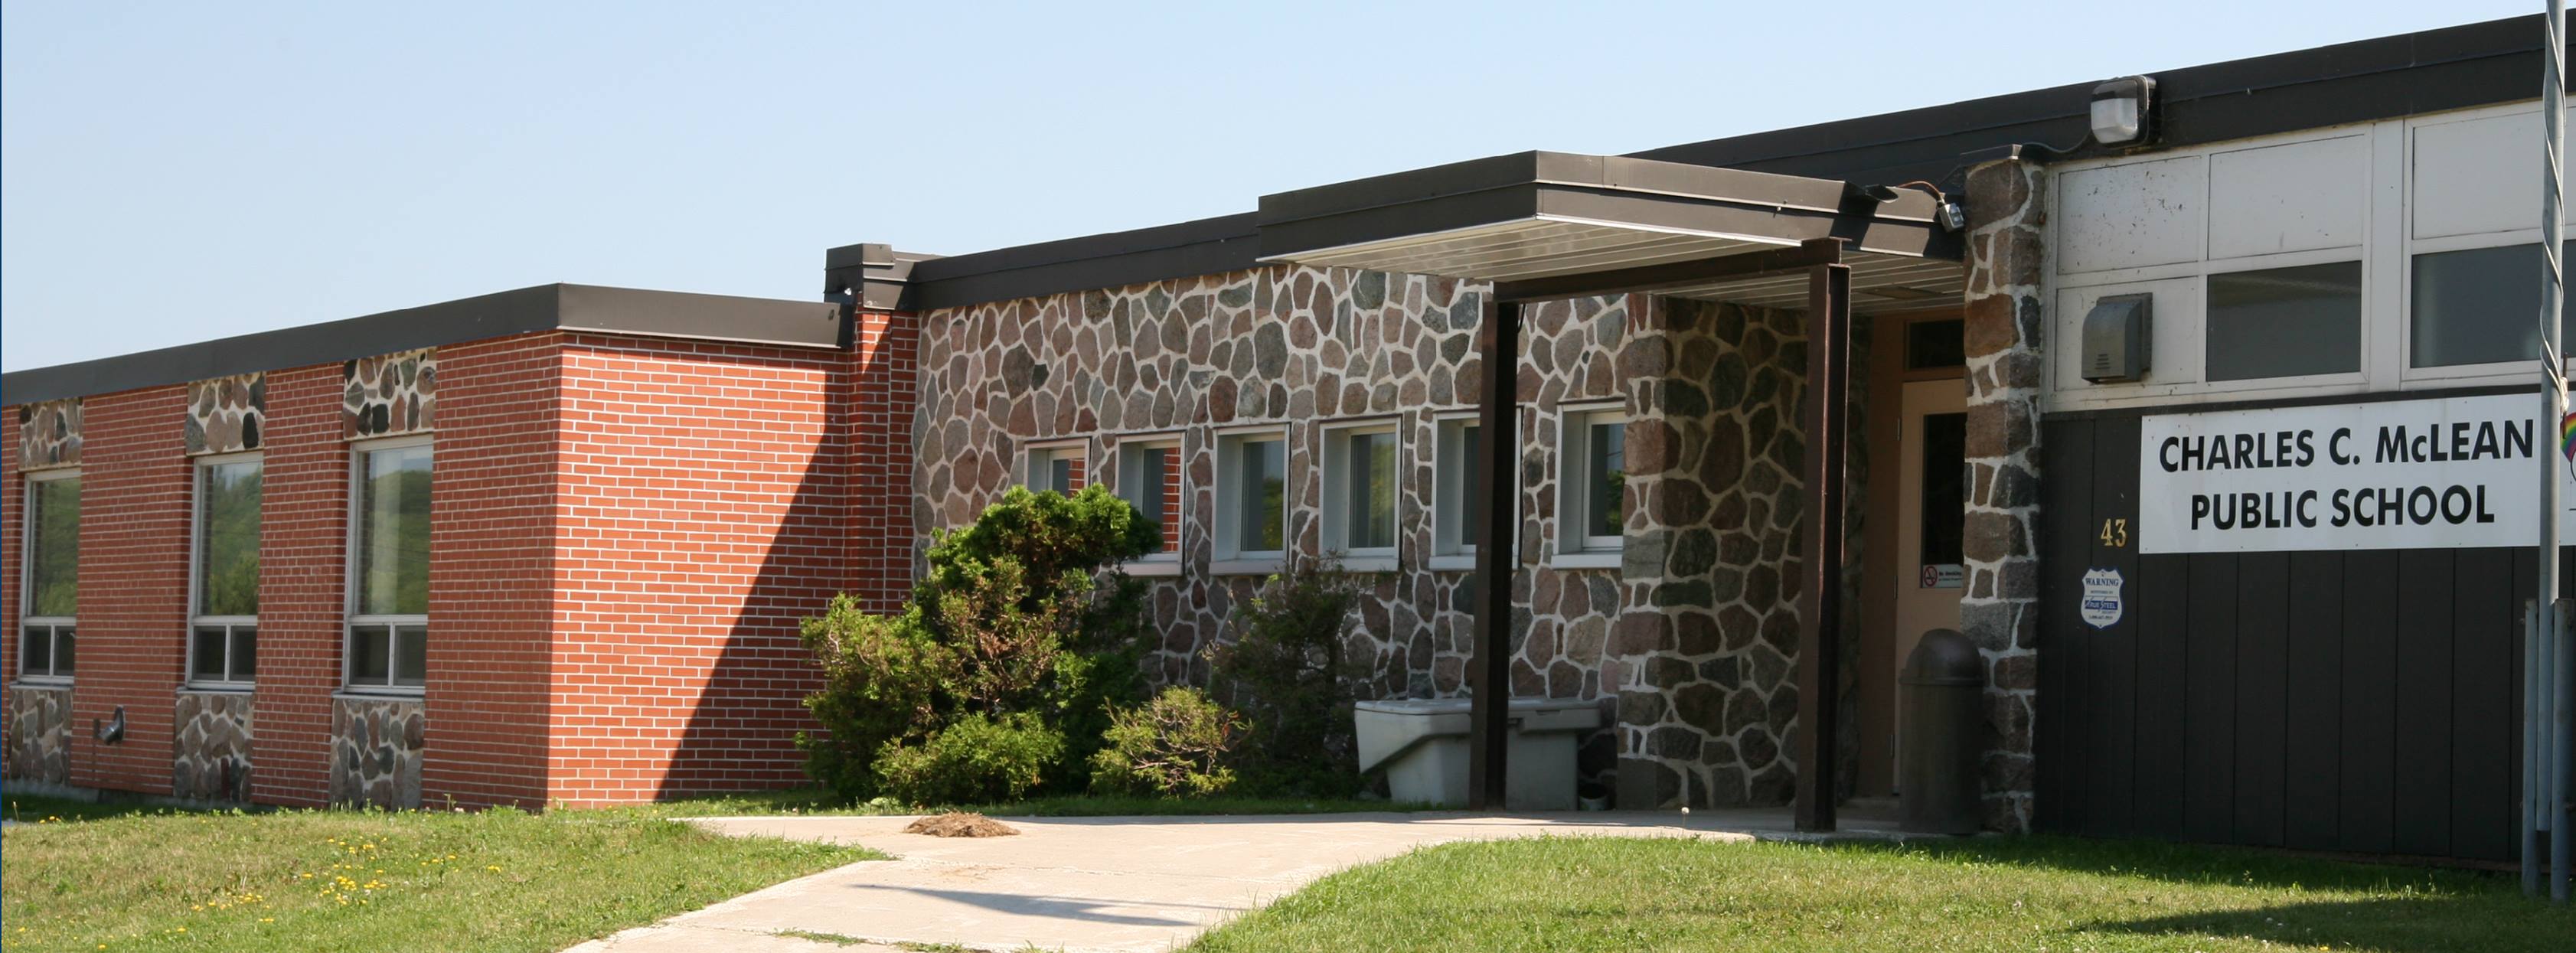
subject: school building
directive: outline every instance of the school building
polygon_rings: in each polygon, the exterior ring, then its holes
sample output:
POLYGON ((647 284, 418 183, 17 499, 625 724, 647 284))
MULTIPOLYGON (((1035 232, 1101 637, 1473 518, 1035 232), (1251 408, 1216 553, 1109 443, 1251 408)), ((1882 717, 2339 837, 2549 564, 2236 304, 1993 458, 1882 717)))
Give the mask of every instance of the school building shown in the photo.
MULTIPOLYGON (((6 647, 9 781, 285 803, 613 801, 793 782, 807 675, 793 626, 836 590, 898 600, 926 532, 967 521, 1008 487, 1107 484, 1165 527, 1164 549, 1124 568, 1151 581, 1157 679, 1198 684, 1234 610, 1269 573, 1324 557, 1373 579, 1343 653, 1367 661, 1363 697, 1476 697, 1477 751, 1502 738, 1505 696, 1592 700, 1605 718, 1577 758, 1582 793, 1627 808, 1789 804, 1813 826, 1853 799, 1899 798, 1899 668, 1927 630, 1965 632, 1982 667, 1981 794, 1986 826, 2491 861, 2518 853, 2521 604, 2533 591, 2534 474, 2556 436, 2533 432, 2542 23, 2523 17, 1610 156, 1529 151, 1257 197, 1243 214, 943 258, 864 243, 828 251, 823 303, 555 287, 8 376, 0 389, 22 424, 0 525, 18 638, 6 647)), ((1477 791, 1497 793, 1501 757, 1479 754, 1477 791)))

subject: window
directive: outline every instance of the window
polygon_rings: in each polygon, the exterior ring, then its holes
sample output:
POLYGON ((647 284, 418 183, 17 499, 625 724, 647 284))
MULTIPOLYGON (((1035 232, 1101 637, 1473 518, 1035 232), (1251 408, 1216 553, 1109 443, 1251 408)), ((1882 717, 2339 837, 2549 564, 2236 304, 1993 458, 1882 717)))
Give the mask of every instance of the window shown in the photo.
POLYGON ((1387 420, 1328 427, 1323 434, 1323 549, 1341 558, 1345 568, 1372 571, 1391 568, 1397 549, 1396 515, 1398 438, 1395 421, 1387 420))
POLYGON ((1116 489, 1119 495, 1160 528, 1160 547, 1143 558, 1148 561, 1177 561, 1180 541, 1181 477, 1178 442, 1168 438, 1124 441, 1119 447, 1116 489))
MULTIPOLYGON (((1283 557, 1286 548, 1287 462, 1285 434, 1275 430, 1227 434, 1218 437, 1216 551, 1218 560, 1255 561, 1271 565, 1283 557)), ((1244 571, 1269 571, 1270 565, 1235 567, 1244 571)))
POLYGON ((2361 369, 2362 265, 2358 261, 2209 274, 2207 284, 2205 377, 2213 381, 2358 373, 2361 369))
POLYGON ((74 673, 77 611, 81 480, 79 471, 66 469, 34 473, 27 475, 25 512, 26 560, 22 606, 20 676, 32 680, 68 680, 74 673))
MULTIPOLYGON (((2412 259, 2410 310, 2411 367, 2422 368, 2537 360, 2541 277, 2544 266, 2538 243, 2415 254, 2412 259)), ((2562 341, 2567 340, 2568 314, 2562 314, 2562 341)))
POLYGON ((204 458, 196 468, 197 485, 188 680, 197 685, 248 685, 255 677, 263 479, 261 460, 255 455, 204 458))
POLYGON ((1564 414, 1559 448, 1562 468, 1559 539, 1561 549, 1568 553, 1612 553, 1622 549, 1626 515, 1624 499, 1625 464, 1624 459, 1625 414, 1617 409, 1569 410, 1564 414))
POLYGON ((1024 482, 1031 490, 1050 491, 1069 496, 1079 491, 1087 482, 1084 448, 1077 444, 1030 447, 1026 454, 1024 482))
POLYGON ((351 581, 351 607, 346 656, 346 681, 352 687, 415 689, 425 685, 430 540, 432 448, 426 440, 412 439, 361 445, 354 455, 351 581))
POLYGON ((1919 478, 1920 527, 1918 556, 1920 564, 1956 566, 1963 563, 1965 508, 1967 501, 1965 443, 1967 414, 1961 412, 1923 415, 1922 456, 1919 478))
POLYGON ((1964 319, 1912 321, 1905 325, 1905 362, 1907 370, 1923 370, 1961 366, 1965 364, 1964 319))

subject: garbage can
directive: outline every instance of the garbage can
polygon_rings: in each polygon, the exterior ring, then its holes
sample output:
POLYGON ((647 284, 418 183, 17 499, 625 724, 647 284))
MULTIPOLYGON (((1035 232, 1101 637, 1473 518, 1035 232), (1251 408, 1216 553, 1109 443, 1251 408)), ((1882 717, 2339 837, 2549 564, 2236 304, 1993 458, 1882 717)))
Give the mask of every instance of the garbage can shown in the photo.
MULTIPOLYGON (((1472 702, 1467 698, 1361 701, 1354 706, 1355 733, 1361 771, 1386 768, 1392 800, 1464 807, 1469 786, 1469 736, 1472 702)), ((1578 700, 1515 699, 1510 702, 1511 727, 1507 758, 1506 809, 1518 811, 1556 811, 1576 809, 1576 750, 1583 734, 1600 726, 1598 703, 1578 700)))
POLYGON ((1911 833, 1977 834, 1982 828, 1979 761, 1981 755, 1983 662, 1972 641, 1953 629, 1927 631, 1909 657, 1899 679, 1902 686, 1902 734, 1898 785, 1901 830, 1911 833))

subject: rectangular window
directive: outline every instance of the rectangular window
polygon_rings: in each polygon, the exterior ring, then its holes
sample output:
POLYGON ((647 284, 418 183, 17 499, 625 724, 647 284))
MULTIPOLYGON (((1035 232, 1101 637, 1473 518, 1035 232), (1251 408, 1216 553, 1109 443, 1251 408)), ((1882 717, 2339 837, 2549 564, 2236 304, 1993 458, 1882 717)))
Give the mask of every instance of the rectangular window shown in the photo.
POLYGON ((1275 431, 1220 435, 1218 442, 1217 551, 1219 560, 1277 560, 1285 552, 1287 501, 1287 446, 1283 433, 1275 431))
POLYGON ((1179 443, 1168 438, 1123 442, 1118 449, 1117 493, 1160 529, 1160 548, 1143 558, 1149 560, 1177 560, 1180 545, 1181 501, 1179 443))
POLYGON ((1323 548, 1329 554, 1345 557, 1393 559, 1397 551, 1396 513, 1398 437, 1394 420, 1334 426, 1325 430, 1323 445, 1323 548))
POLYGON ((1960 366, 1965 364, 1964 319, 1916 320, 1905 325, 1906 366, 1908 370, 1925 370, 1960 366))
POLYGON ((197 467, 194 564, 189 681, 200 684, 249 684, 255 679, 263 474, 261 461, 256 455, 203 458, 197 467))
POLYGON ((1024 482, 1031 490, 1050 491, 1069 496, 1079 491, 1087 482, 1084 448, 1080 445, 1034 446, 1026 452, 1024 482))
POLYGON ((2205 377, 2213 382, 2360 372, 2362 265, 2356 261, 2207 275, 2205 377))
POLYGON ((424 686, 430 549, 432 448, 424 439, 361 445, 354 453, 351 604, 347 654, 347 681, 352 687, 413 688, 424 686))
POLYGON ((1620 409, 1570 410, 1564 416, 1560 435, 1562 471, 1560 545, 1566 552, 1611 552, 1623 548, 1626 515, 1624 445, 1626 418, 1620 409))
POLYGON ((67 680, 74 674, 79 559, 81 478, 78 470, 56 470, 29 474, 26 479, 25 525, 25 571, 22 598, 20 677, 35 680, 67 680))
POLYGON ((1924 414, 1921 461, 1919 562, 1930 565, 1962 564, 1965 510, 1967 500, 1965 444, 1967 414, 1963 413, 1924 414))
MULTIPOLYGON (((2409 322, 2412 368, 2427 368, 2537 360, 2542 258, 2537 243, 2419 254, 2412 256, 2409 322)), ((2569 325, 2571 311, 2562 314, 2562 341, 2569 325)))

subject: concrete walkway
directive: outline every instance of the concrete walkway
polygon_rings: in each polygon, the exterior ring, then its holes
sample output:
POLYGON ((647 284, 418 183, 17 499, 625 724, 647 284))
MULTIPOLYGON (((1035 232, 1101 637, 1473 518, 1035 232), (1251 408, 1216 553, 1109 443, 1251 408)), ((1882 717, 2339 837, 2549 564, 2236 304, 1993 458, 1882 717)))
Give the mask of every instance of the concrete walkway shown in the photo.
MULTIPOLYGON (((1438 843, 1536 836, 1692 837, 1719 842, 1798 838, 1784 809, 1689 813, 1622 812, 1508 816, 1449 813, 1390 813, 1287 816, 1116 818, 1006 818, 1020 836, 983 839, 946 839, 900 833, 912 817, 795 817, 703 819, 693 822, 725 834, 774 836, 868 846, 899 859, 851 864, 576 947, 567 953, 662 953, 716 949, 746 953, 870 953, 899 949, 875 944, 948 944, 982 950, 1046 949, 1088 953, 1158 953, 1179 948, 1203 931, 1335 871, 1438 843)), ((1845 818, 1843 837, 1892 837, 1891 823, 1845 818)))

